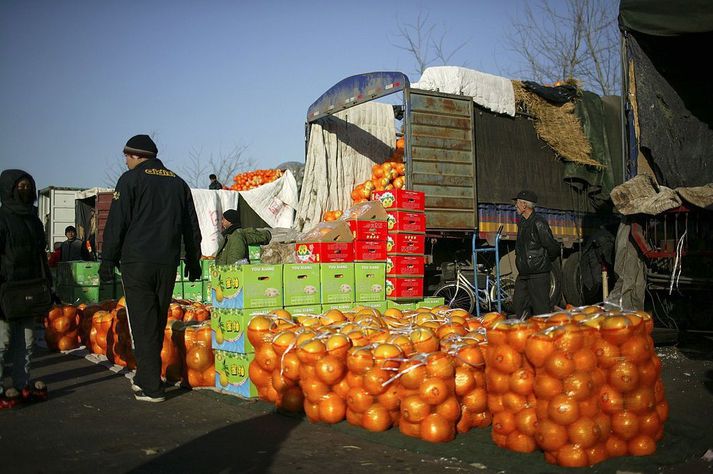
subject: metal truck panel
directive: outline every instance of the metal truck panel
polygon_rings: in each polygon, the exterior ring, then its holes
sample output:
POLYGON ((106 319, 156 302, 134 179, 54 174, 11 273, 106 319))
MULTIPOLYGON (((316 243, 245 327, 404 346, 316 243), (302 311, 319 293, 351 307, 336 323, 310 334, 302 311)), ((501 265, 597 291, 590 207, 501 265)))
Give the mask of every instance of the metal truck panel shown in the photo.
POLYGON ((48 187, 39 191, 38 213, 40 219, 43 223, 48 247, 51 249, 55 243, 62 242, 66 239, 64 229, 70 225, 76 225, 75 200, 77 193, 81 191, 81 188, 56 187, 48 187))
POLYGON ((426 197, 427 228, 441 230, 472 230, 477 226, 473 128, 473 101, 466 97, 407 88, 406 95, 407 110, 406 137, 407 184, 410 189, 424 192, 426 197))

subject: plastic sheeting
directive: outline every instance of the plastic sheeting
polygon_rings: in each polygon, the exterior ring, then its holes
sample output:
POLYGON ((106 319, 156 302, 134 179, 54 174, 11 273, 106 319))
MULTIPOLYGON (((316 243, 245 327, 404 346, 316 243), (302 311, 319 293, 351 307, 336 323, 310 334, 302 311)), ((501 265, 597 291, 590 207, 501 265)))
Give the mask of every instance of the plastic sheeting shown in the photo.
POLYGON ((426 68, 418 82, 411 85, 412 88, 428 90, 451 94, 463 95, 472 97, 474 102, 494 112, 511 116, 515 116, 515 97, 512 83, 509 79, 461 67, 447 66, 426 68))
POLYGON ((354 186, 370 178, 372 164, 385 162, 391 154, 396 135, 393 107, 389 104, 369 102, 318 120, 310 126, 309 138, 303 184, 298 208, 293 227, 299 231, 308 230, 318 223, 326 210, 345 209, 352 205, 351 192, 354 186))

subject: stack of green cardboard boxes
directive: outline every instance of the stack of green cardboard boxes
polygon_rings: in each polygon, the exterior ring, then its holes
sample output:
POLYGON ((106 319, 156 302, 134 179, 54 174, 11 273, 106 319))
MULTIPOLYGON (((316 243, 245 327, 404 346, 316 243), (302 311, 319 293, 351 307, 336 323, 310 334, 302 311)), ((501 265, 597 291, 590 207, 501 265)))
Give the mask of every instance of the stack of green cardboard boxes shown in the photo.
POLYGON ((351 310, 356 306, 371 306, 383 312, 389 307, 398 307, 402 309, 414 309, 421 304, 432 306, 444 303, 442 298, 430 299, 421 303, 397 303, 385 300, 385 263, 377 262, 355 263, 287 264, 241 264, 222 266, 211 266, 208 273, 210 281, 204 283, 209 287, 204 298, 210 298, 213 306, 211 311, 212 345, 215 355, 216 387, 246 398, 257 397, 257 389, 249 380, 248 367, 254 356, 255 350, 247 337, 247 325, 254 316, 285 308, 291 315, 304 314, 320 314, 330 309, 351 310))
POLYGON ((117 298, 117 294, 121 293, 121 285, 114 282, 105 283, 100 281, 98 273, 99 269, 99 262, 91 261, 72 261, 68 262, 60 262, 57 267, 55 286, 58 297, 66 304, 89 304, 117 298))
POLYGON ((192 283, 184 276, 185 268, 185 262, 181 261, 178 268, 174 287, 173 296, 174 299, 184 299, 197 302, 202 302, 206 303, 210 300, 205 298, 206 294, 205 287, 208 287, 207 282, 209 278, 208 273, 212 260, 201 260, 202 270, 201 279, 192 283))

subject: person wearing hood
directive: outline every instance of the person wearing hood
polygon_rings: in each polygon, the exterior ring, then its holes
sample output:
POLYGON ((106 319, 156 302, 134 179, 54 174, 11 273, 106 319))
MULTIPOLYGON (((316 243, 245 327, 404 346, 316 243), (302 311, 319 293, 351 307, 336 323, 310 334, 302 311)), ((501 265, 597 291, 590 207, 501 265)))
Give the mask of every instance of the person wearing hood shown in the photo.
POLYGON ((165 400, 161 379, 161 352, 168 313, 181 254, 181 242, 185 249, 185 275, 192 282, 201 278, 201 235, 191 191, 185 181, 164 166, 157 156, 157 147, 149 135, 137 135, 128 140, 123 151, 128 169, 118 180, 103 235, 102 260, 99 271, 101 280, 107 282, 114 280, 114 268, 120 265, 121 275, 137 367, 132 386, 135 398, 140 401, 160 402, 165 400))
MULTIPOLYGON (((48 286, 52 288, 52 280, 45 253, 46 241, 43 227, 34 204, 36 197, 35 180, 26 171, 10 169, 2 171, 0 176, 0 285, 11 282, 43 278, 48 279, 48 286)), ((46 386, 41 381, 37 381, 30 387, 30 366, 34 344, 34 328, 35 318, 31 317, 7 321, 0 308, 0 409, 12 407, 21 401, 44 400, 47 396, 46 386), (3 385, 4 375, 4 364, 6 360, 13 362, 12 385, 6 389, 3 385)))
POLYGON ((247 262, 248 254, 248 247, 251 245, 265 245, 269 243, 271 238, 271 233, 265 229, 241 228, 240 217, 239 212, 233 208, 223 213, 222 225, 223 229, 222 233, 224 240, 215 258, 215 265, 225 265, 232 264, 244 261, 247 262))

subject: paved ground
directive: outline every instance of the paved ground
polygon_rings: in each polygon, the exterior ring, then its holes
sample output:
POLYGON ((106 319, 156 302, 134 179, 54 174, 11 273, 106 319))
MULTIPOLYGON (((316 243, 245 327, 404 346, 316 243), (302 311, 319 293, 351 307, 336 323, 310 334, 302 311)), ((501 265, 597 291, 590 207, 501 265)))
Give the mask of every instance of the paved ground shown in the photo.
MULTIPOLYGON (((287 417, 273 412, 271 405, 261 402, 249 402, 205 390, 172 390, 166 403, 159 404, 140 403, 133 399, 126 376, 77 356, 40 351, 35 360, 34 376, 46 380, 52 395, 48 402, 0 412, 0 472, 40 473, 71 472, 212 472, 216 473, 301 472, 481 472, 562 472, 566 470, 546 464, 541 453, 517 454, 494 447, 487 430, 472 431, 447 444, 435 445, 407 438, 394 429, 384 433, 371 433, 344 423, 332 426, 312 424, 302 418, 287 417)), ((684 345, 659 348, 671 413, 664 438, 654 455, 644 458, 627 457, 611 460, 586 470, 593 472, 686 473, 713 472, 713 462, 700 459, 708 448, 713 449, 713 346, 706 339, 690 338, 684 345)))

